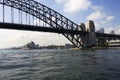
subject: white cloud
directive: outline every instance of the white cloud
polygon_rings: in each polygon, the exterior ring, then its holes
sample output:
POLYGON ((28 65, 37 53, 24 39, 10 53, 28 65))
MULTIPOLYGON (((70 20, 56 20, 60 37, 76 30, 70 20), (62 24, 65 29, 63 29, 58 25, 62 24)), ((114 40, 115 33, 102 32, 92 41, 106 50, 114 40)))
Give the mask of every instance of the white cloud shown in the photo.
POLYGON ((68 39, 63 36, 64 35, 55 34, 57 33, 52 33, 38 32, 24 31, 10 30, 2 30, 4 29, 0 30, 1 33, 6 33, 4 34, 0 34, 0 38, 1 36, 2 38, 0 41, 1 45, 0 43, 0 48, 10 47, 17 46, 21 46, 27 43, 28 42, 33 41, 38 44, 41 45, 63 45, 67 43, 70 43, 70 41, 66 40, 68 39))
POLYGON ((91 4, 90 0, 63 0, 65 1, 61 0, 54 0, 58 3, 63 3, 64 5, 64 12, 68 13, 72 13, 83 10, 87 10, 91 5, 91 4))
POLYGON ((107 33, 111 33, 109 32, 114 30, 116 35, 117 34, 120 34, 120 26, 116 26, 118 27, 107 27, 105 32, 107 33))
POLYGON ((87 22, 89 20, 93 20, 95 24, 96 28, 98 28, 102 26, 102 27, 106 26, 110 26, 111 23, 110 22, 115 19, 115 17, 111 15, 107 14, 109 13, 104 12, 104 7, 98 5, 96 6, 97 5, 92 5, 92 1, 88 0, 55 0, 59 5, 61 2, 64 6, 64 12, 69 13, 73 13, 79 11, 88 10, 89 8, 94 11, 90 13, 87 17, 87 22))
POLYGON ((120 26, 118 26, 115 30, 116 35, 117 34, 120 34, 120 26))
POLYGON ((102 24, 106 24, 110 26, 111 22, 112 21, 116 18, 113 16, 107 16, 107 14, 105 14, 105 15, 99 22, 102 24))
POLYGON ((105 14, 99 11, 96 11, 92 13, 87 17, 87 20, 97 20, 102 18, 106 15, 105 14))
POLYGON ((101 20, 100 23, 102 24, 106 24, 108 22, 105 20, 101 20))
POLYGON ((107 16, 106 19, 107 21, 111 21, 116 18, 113 16, 107 16))
POLYGON ((105 13, 101 11, 102 9, 101 8, 96 6, 96 7, 93 8, 94 11, 89 15, 88 14, 87 21, 92 20, 94 21, 96 29, 97 27, 98 29, 101 25, 102 24, 107 22, 104 20, 104 19, 106 15, 105 13))
POLYGON ((105 29, 106 34, 107 33, 111 33, 109 32, 115 30, 111 27, 109 27, 105 29))
POLYGON ((95 21, 94 20, 95 28, 98 28, 100 26, 99 22, 95 21))
POLYGON ((102 27, 106 26, 110 26, 111 23, 110 22, 115 19, 115 17, 111 15, 108 15, 108 13, 104 12, 104 8, 101 6, 91 6, 91 9, 94 11, 92 12, 87 16, 87 20, 93 20, 95 22, 96 28, 98 28, 102 26, 102 27))

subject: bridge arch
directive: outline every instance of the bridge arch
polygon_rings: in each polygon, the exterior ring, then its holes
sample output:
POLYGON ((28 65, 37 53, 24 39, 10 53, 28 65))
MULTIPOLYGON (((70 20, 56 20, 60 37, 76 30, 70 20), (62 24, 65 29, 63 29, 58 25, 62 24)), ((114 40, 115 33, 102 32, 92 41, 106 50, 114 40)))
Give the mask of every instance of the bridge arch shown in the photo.
MULTIPOLYGON (((78 30, 78 27, 80 31, 81 29, 81 27, 64 16, 60 14, 54 10, 44 5, 33 0, 0 0, 0 4, 4 5, 2 6, 5 7, 3 6, 8 6, 19 10, 29 14, 41 20, 49 25, 50 25, 51 28, 60 29, 74 30, 78 30)), ((68 40, 72 42, 74 46, 80 48, 78 47, 82 46, 81 37, 79 34, 71 34, 63 33, 63 34, 68 40)))

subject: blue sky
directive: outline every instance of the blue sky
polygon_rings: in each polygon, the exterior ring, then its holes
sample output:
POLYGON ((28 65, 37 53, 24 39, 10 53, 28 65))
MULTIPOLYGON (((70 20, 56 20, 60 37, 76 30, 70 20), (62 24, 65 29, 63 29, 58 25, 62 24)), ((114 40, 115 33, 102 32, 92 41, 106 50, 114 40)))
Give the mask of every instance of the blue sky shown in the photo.
MULTIPOLYGON (((120 9, 119 11, 120 5, 120 0, 35 0, 55 10, 73 21, 78 24, 83 23, 81 22, 85 23, 89 20, 93 20, 94 21, 96 26, 96 30, 104 27, 106 32, 110 32, 112 30, 116 30, 114 31, 118 34, 120 34, 120 9)), ((41 45, 49 45, 53 44, 58 45, 67 43, 71 43, 63 36, 58 34, 49 33, 35 32, 24 31, 10 30, 6 30, 0 29, 0 38, 1 36, 0 43, 0 48, 10 47, 15 46, 20 46, 26 43, 31 41, 35 41, 37 43, 41 45)), ((2 11, 1 10, 0 13, 0 17, 2 13, 2 11)))

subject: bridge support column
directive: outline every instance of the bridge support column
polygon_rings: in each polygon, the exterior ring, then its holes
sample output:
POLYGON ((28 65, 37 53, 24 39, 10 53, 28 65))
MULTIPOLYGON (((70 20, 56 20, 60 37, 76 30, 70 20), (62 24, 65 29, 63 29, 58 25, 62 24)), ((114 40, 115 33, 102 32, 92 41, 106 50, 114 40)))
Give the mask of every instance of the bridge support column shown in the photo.
POLYGON ((81 24, 81 26, 82 30, 86 28, 86 31, 89 33, 85 35, 85 36, 81 38, 83 47, 92 47, 96 45, 96 39, 95 26, 93 21, 89 21, 86 26, 85 28, 85 25, 81 24))
MULTIPOLYGON (((81 39, 82 47, 86 47, 87 45, 87 36, 88 34, 83 35, 85 36, 81 36, 81 39)), ((80 23, 82 24, 80 25, 81 31, 86 31, 86 27, 84 23, 80 23)))

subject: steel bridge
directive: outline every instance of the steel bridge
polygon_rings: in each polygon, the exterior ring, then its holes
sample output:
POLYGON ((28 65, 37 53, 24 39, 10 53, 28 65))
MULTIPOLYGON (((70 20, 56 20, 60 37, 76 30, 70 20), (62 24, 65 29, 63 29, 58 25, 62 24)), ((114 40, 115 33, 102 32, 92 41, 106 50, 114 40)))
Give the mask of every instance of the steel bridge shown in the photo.
POLYGON ((33 0, 0 0, 0 8, 2 13, 2 17, 0 17, 1 21, 0 22, 0 28, 7 29, 14 29, 21 30, 36 31, 49 32, 62 34, 64 36, 70 41, 71 41, 74 46, 80 48, 82 46, 92 46, 96 43, 94 43, 90 44, 93 41, 96 41, 96 39, 115 40, 119 40, 120 39, 120 35, 113 34, 97 33, 95 31, 95 27, 93 21, 88 22, 89 26, 87 26, 91 29, 87 30, 85 24, 83 23, 80 25, 77 24, 72 21, 54 10, 44 5, 33 0), (94 38, 90 38, 93 37, 94 35, 94 38), (88 45, 89 43, 90 45, 88 45))

